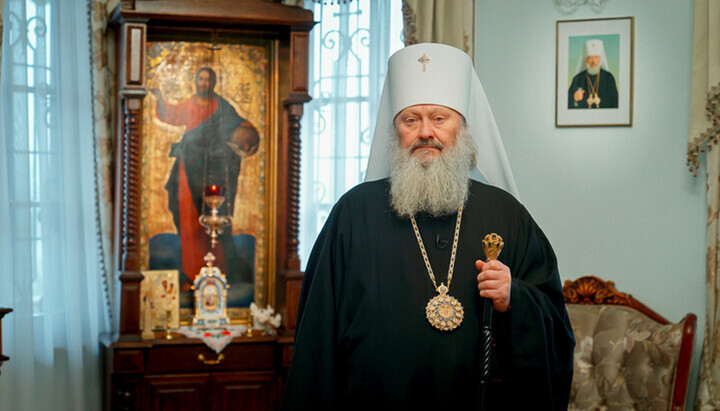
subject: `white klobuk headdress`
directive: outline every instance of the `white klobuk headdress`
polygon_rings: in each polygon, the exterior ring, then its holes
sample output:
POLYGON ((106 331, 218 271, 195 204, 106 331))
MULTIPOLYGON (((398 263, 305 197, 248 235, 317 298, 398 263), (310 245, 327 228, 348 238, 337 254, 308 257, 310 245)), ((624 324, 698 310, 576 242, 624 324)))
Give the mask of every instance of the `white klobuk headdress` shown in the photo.
POLYGON ((587 69, 586 60, 588 56, 599 55, 601 58, 601 68, 606 71, 609 71, 606 55, 604 49, 603 41, 596 39, 586 41, 583 48, 583 52, 578 63, 576 67, 575 75, 576 75, 587 69))
POLYGON ((473 172, 470 177, 504 189, 519 199, 517 189, 507 158, 501 138, 488 101, 470 58, 465 52, 450 46, 431 43, 423 43, 406 47, 395 53, 388 61, 388 70, 383 91, 366 174, 366 182, 389 177, 390 171, 388 156, 391 140, 397 138, 394 132, 394 119, 399 112, 408 107, 421 104, 443 105, 460 113, 466 120, 468 131, 473 137, 478 147, 476 162, 479 173, 473 172))

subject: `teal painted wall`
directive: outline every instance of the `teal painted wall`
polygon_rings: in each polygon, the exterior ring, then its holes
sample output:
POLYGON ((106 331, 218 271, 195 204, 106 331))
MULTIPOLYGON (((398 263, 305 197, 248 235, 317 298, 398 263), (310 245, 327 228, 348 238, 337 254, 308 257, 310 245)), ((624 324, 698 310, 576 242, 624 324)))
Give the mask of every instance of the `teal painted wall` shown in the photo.
POLYGON ((691 75, 693 2, 670 0, 608 0, 601 12, 584 5, 571 14, 563 14, 552 0, 476 0, 475 37, 475 65, 493 109, 523 201, 550 239, 558 256, 563 280, 592 274, 615 282, 618 289, 630 293, 671 321, 679 321, 688 311, 699 315, 690 401, 693 401, 705 319, 705 177, 692 178, 685 165, 691 75), (633 127, 555 128, 556 21, 627 16, 635 17, 633 127))

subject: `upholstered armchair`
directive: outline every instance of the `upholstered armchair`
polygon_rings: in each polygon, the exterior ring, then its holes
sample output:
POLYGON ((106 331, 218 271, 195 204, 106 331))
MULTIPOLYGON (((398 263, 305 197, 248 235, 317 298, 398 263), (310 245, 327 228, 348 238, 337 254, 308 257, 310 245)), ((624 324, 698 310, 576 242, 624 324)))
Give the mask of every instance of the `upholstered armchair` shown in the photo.
POLYGON ((683 410, 687 391, 696 322, 696 315, 689 313, 678 323, 671 323, 630 295, 616 291, 613 281, 606 281, 590 275, 573 281, 565 281, 564 295, 576 340, 574 356, 574 374, 572 383, 569 410, 683 410))
POLYGON ((12 311, 12 309, 8 308, 4 308, 0 307, 0 366, 2 366, 2 363, 9 360, 9 357, 6 356, 2 354, 2 318, 8 313, 12 311))

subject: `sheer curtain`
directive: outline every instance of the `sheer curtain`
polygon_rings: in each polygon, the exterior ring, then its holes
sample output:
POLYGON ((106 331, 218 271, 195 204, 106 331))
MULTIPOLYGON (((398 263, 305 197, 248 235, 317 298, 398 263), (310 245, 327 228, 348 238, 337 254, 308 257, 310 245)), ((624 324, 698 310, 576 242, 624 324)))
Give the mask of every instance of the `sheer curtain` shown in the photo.
POLYGON ((83 0, 5 0, 0 97, 0 228, 0 305, 15 310, 3 320, 3 350, 12 359, 3 365, 0 380, 0 410, 79 410, 100 408, 101 379, 98 334, 107 330, 108 321, 98 271, 98 260, 95 228, 93 151, 88 18, 87 2, 83 0))
POLYGON ((388 58, 394 52, 403 47, 402 0, 353 0, 349 2, 326 2, 331 4, 312 4, 316 25, 311 33, 310 62, 310 94, 314 99, 306 105, 301 133, 302 145, 300 256, 304 266, 316 238, 336 200, 349 189, 363 181, 388 58))
POLYGON ((694 9, 693 71, 690 107, 690 117, 687 159, 690 170, 697 176, 701 161, 705 162, 706 176, 707 220, 706 233, 706 283, 707 287, 706 318, 695 407, 696 410, 720 410, 720 233, 720 222, 718 218, 720 211, 720 150, 717 146, 720 138, 720 128, 715 120, 720 114, 720 109, 717 104, 720 100, 720 44, 717 39, 720 32, 720 5, 717 1, 695 0, 694 9))

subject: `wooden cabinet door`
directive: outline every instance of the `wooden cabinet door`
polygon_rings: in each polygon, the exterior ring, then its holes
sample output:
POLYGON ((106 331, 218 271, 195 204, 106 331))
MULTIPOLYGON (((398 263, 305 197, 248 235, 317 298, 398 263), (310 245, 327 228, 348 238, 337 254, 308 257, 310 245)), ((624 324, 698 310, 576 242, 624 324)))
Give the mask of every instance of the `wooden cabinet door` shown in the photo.
POLYGON ((220 411, 232 410, 255 411, 259 411, 276 410, 278 391, 276 377, 272 372, 264 373, 260 372, 254 373, 230 373, 224 374, 218 373, 212 375, 213 385, 214 386, 216 406, 215 410, 220 411))
POLYGON ((209 396, 210 386, 210 374, 195 374, 193 375, 167 375, 147 376, 144 380, 144 405, 142 409, 156 411, 179 411, 186 410, 190 411, 201 410, 210 410, 209 405, 212 400, 209 396))

